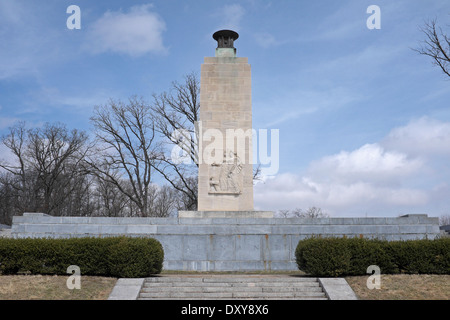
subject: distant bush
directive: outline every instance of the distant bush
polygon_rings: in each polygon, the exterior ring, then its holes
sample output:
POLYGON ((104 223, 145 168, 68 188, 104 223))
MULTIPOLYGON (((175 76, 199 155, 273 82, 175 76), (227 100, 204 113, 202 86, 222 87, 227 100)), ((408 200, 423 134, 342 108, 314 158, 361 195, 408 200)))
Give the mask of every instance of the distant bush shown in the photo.
POLYGON ((450 274, 450 238, 445 238, 430 240, 390 241, 359 238, 311 238, 299 241, 295 253, 297 266, 301 270, 314 276, 333 277, 348 275, 366 275, 367 269, 370 265, 377 265, 383 274, 407 273, 412 274, 422 273, 435 274, 450 274))
POLYGON ((161 272, 164 255, 162 246, 157 240, 149 238, 110 237, 112 238, 82 238, 60 239, 0 239, 0 274, 15 274, 19 273, 42 274, 56 274, 61 275, 66 274, 67 268, 71 265, 77 265, 80 269, 82 275, 108 276, 133 278, 144 277, 161 272))

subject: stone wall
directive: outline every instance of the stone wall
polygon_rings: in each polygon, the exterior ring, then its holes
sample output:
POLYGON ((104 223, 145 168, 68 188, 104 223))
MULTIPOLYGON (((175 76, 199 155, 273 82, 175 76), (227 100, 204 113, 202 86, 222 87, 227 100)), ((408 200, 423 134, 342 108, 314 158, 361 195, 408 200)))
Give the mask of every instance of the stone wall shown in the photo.
POLYGON ((313 236, 338 236, 376 238, 389 240, 434 239, 440 232, 437 218, 431 218, 426 215, 410 215, 397 218, 322 218, 318 219, 296 218, 120 218, 98 217, 54 217, 39 213, 26 213, 22 216, 13 217, 12 238, 45 237, 58 238, 99 236, 103 237, 123 235, 141 237, 153 237, 161 242, 165 250, 164 269, 169 270, 224 271, 279 270, 298 270, 295 261, 295 251, 298 241, 313 236))

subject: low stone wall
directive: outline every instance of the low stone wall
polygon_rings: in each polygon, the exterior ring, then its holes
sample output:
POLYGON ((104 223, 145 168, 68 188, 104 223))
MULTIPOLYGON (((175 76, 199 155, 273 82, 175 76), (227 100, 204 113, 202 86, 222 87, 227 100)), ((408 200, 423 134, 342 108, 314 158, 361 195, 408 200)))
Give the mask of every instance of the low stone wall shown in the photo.
POLYGON ((313 236, 338 236, 376 238, 389 240, 434 239, 440 232, 437 218, 431 218, 426 215, 410 215, 397 218, 321 218, 317 219, 299 218, 123 218, 97 217, 54 217, 39 213, 26 213, 22 216, 13 217, 12 238, 37 237, 65 238, 72 237, 103 236, 101 237, 123 235, 141 237, 151 237, 161 241, 165 251, 164 270, 227 271, 275 270, 297 270, 295 259, 295 250, 299 240, 313 236))

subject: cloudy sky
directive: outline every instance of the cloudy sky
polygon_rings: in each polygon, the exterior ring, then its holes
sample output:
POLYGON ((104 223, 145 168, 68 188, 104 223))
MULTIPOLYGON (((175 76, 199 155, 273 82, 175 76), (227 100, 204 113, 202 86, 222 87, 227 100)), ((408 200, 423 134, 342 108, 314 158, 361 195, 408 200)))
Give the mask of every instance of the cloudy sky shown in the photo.
POLYGON ((39 126, 46 122, 63 122, 70 128, 90 130, 89 118, 95 105, 105 104, 111 98, 125 100, 134 94, 150 100, 152 94, 168 90, 172 81, 182 81, 185 74, 199 72, 204 56, 213 56, 216 44, 211 36, 216 30, 230 28, 241 34, 235 44, 238 56, 248 57, 252 70, 253 128, 258 129, 279 129, 279 171, 255 186, 255 208, 264 210, 320 207, 332 216, 395 216, 408 213, 425 213, 436 217, 450 212, 450 80, 425 57, 413 51, 424 37, 419 28, 427 20, 434 19, 450 35, 450 3, 446 0, 420 0, 278 1, 248 0, 235 1, 199 0, 112 1, 64 0, 0 0, 0 135, 18 120, 25 120, 29 126, 39 126), (81 11, 81 29, 68 30, 66 21, 71 16, 66 12, 69 5, 78 5, 81 11), (378 5, 381 14, 380 29, 369 29, 366 23, 371 14, 366 11, 370 5, 378 5))

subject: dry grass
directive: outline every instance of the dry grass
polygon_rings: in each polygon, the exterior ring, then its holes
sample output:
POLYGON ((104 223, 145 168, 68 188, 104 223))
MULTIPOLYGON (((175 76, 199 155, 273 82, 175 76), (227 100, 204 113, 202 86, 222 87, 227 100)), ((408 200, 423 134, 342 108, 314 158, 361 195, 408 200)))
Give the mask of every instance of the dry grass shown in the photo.
POLYGON ((106 300, 113 288, 117 280, 116 278, 81 276, 81 288, 71 290, 67 288, 66 282, 69 276, 54 276, 34 275, 22 276, 24 275, 6 276, 0 276, 0 300, 106 300))
POLYGON ((364 300, 450 300, 450 275, 410 275, 402 274, 400 275, 381 275, 381 289, 368 289, 366 283, 369 276, 362 276, 346 277, 346 280, 355 292, 359 299, 364 300))

